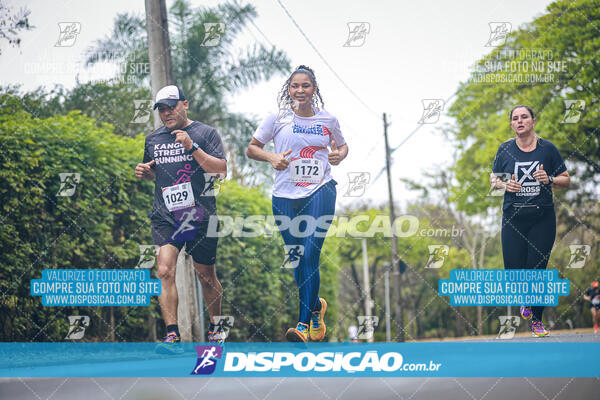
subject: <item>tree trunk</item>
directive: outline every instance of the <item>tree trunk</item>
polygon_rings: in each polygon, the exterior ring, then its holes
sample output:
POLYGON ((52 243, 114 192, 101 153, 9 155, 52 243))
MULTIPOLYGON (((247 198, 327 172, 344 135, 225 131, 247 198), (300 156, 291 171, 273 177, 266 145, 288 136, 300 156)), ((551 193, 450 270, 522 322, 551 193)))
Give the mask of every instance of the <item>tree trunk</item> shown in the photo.
POLYGON ((464 318, 462 314, 458 308, 455 309, 456 323, 456 333, 457 337, 461 337, 464 336, 464 318))
POLYGON ((199 317, 199 312, 197 298, 197 293, 195 273, 192 258, 182 249, 179 254, 177 262, 176 277, 176 284, 178 292, 179 301, 177 310, 179 331, 180 331, 182 340, 188 342, 198 340, 200 336, 199 317))
POLYGON ((156 319, 154 316, 152 302, 149 308, 149 314, 150 312, 148 319, 149 332, 148 333, 147 340, 153 342, 157 341, 156 328, 156 319))
MULTIPOLYGON (((395 309, 396 321, 396 325, 397 339, 400 343, 405 341, 404 324, 404 308, 402 305, 402 294, 400 289, 396 291, 398 297, 396 300, 395 309)), ((396 281, 397 288, 402 288, 402 275, 398 270, 397 275, 392 275, 396 277, 396 281)))
MULTIPOLYGON (((485 254, 486 245, 487 243, 485 231, 483 229, 480 231, 481 237, 480 235, 481 240, 480 241, 479 254, 477 268, 481 269, 483 267, 485 254)), ((483 306, 478 306, 478 329, 480 336, 482 333, 482 324, 481 317, 483 309, 483 306)), ((489 323, 489 317, 488 320, 489 323)))
MULTIPOLYGON (((352 263, 351 266, 351 270, 352 276, 357 292, 357 299, 358 299, 357 303, 359 303, 361 299, 362 297, 363 299, 363 291, 359 280, 358 273, 356 267, 354 263, 352 263)), ((363 305, 363 310, 364 308, 364 303, 363 305)))
POLYGON ((110 319, 110 341, 113 342, 115 341, 115 326, 114 311, 114 307, 110 306, 112 307, 109 307, 110 319))

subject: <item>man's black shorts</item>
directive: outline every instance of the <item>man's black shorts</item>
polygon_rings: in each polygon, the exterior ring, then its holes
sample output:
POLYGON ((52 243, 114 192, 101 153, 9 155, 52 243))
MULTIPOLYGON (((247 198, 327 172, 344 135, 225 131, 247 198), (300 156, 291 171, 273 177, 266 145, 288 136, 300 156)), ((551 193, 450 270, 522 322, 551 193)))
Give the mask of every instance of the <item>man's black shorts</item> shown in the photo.
POLYGON ((152 233, 154 244, 160 246, 170 244, 176 247, 180 251, 186 244, 186 252, 192 256, 194 262, 206 265, 214 265, 216 260, 216 256, 218 241, 218 237, 207 237, 208 222, 192 222, 183 228, 179 225, 173 225, 165 220, 152 219, 152 233))

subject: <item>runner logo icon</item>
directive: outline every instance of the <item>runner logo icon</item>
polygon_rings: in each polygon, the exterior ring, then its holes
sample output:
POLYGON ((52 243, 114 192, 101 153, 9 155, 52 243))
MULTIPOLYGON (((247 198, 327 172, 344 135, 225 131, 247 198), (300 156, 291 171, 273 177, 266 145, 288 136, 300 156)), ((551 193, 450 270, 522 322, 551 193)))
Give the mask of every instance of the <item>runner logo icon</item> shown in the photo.
POLYGON ((81 23, 77 22, 58 22, 60 32, 59 37, 54 47, 72 47, 75 43, 77 37, 81 32, 81 23))
POLYGON ((429 253, 429 257, 426 264, 424 268, 437 269, 441 268, 445 260, 446 256, 448 256, 449 250, 449 246, 445 245, 429 245, 428 247, 429 253))
POLYGON ((225 23, 204 23, 204 29, 205 33, 204 35, 204 39, 200 45, 200 46, 205 47, 212 47, 217 46, 220 42, 222 36, 225 32, 225 23))
POLYGON ((367 36, 370 32, 370 23, 366 22, 349 22, 347 24, 349 32, 348 37, 343 47, 360 47, 364 45, 367 36))
POLYGON ((130 123, 141 124, 147 123, 149 121, 152 114, 152 100, 144 99, 134 99, 134 115, 130 123))
POLYGON ((153 268, 154 266, 156 257, 158 253, 159 246, 155 245, 145 245, 139 244, 140 257, 136 268, 153 268))
POLYGON ((575 100, 564 100, 565 110, 563 118, 561 123, 577 123, 580 119, 585 108, 586 104, 585 100, 573 99, 575 100))
POLYGON ((582 268, 585 264, 587 258, 590 254, 591 246, 589 245, 571 245, 569 246, 571 254, 569 262, 565 268, 576 269, 582 268))
POLYGON ((344 197, 358 197, 362 196, 365 192, 366 188, 370 181, 370 172, 349 172, 348 175, 349 181, 349 185, 344 197))
POLYGON ((282 268, 294 268, 298 267, 300 260, 304 253, 304 245, 285 245, 286 256, 282 265, 282 268))
POLYGON ((221 346, 209 346, 205 345, 203 346, 197 346, 195 347, 198 357, 196 365, 194 369, 191 373, 191 375, 207 375, 212 374, 215 370, 217 364, 217 360, 221 359, 223 350, 221 346))
POLYGON ((177 227, 173 234, 172 233, 171 239, 177 241, 189 241, 193 240, 196 235, 197 231, 197 226, 191 223, 198 220, 197 214, 202 214, 197 207, 190 207, 192 208, 184 209, 180 218, 177 223, 177 227))
POLYGON ((422 118, 417 122, 420 124, 432 124, 437 123, 440 117, 445 105, 445 101, 442 99, 422 99, 423 111, 422 118))
POLYGON ((80 182, 80 173, 59 173, 59 176, 61 185, 57 193, 57 196, 68 197, 72 196, 75 192, 77 184, 80 182))
POLYGON ((490 31, 490 35, 489 39, 485 45, 485 47, 495 47, 503 45, 505 43, 507 35, 511 32, 512 26, 511 22, 490 22, 489 25, 490 31))
POLYGON ((232 316, 214 316, 212 319, 218 321, 214 324, 215 326, 215 331, 220 332, 222 333, 224 337, 223 340, 227 338, 230 330, 233 326, 234 321, 234 317, 232 316))
MULTIPOLYGON (((497 189, 496 185, 492 185, 488 191, 488 192, 487 196, 492 197, 500 196, 504 196, 506 189, 507 188, 503 185, 498 188, 497 189)), ((495 183, 499 181, 506 183, 507 182, 511 179, 511 174, 509 173, 503 173, 497 172, 499 173, 494 173, 495 177, 496 178, 492 177, 493 182, 495 183)))
POLYGON ((379 318, 376 316, 357 316, 359 325, 357 329, 357 338, 359 339, 368 340, 372 338, 375 329, 378 325, 379 318))
POLYGON ((216 173, 204 173, 204 178, 205 184, 200 196, 218 196, 220 189, 220 174, 216 173))
POLYGON ((499 316, 500 324, 499 335, 498 333, 497 339, 511 339, 513 338, 517 328, 520 324, 520 318, 517 316, 499 316))
POLYGON ((69 316, 69 323, 70 327, 65 339, 76 340, 84 338, 85 328, 89 327, 90 321, 90 316, 69 316))

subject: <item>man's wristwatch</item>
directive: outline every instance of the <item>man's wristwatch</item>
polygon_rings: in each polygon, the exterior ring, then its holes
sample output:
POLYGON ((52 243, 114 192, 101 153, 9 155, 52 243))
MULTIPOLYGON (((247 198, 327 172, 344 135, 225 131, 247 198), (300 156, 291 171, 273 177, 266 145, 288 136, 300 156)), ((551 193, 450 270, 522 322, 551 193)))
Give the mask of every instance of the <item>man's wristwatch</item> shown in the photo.
POLYGON ((191 149, 187 151, 187 154, 191 155, 192 153, 198 149, 200 149, 200 147, 197 143, 193 142, 192 147, 191 149))
POLYGON ((552 185, 554 181, 553 176, 548 175, 548 179, 549 181, 548 185, 552 185))

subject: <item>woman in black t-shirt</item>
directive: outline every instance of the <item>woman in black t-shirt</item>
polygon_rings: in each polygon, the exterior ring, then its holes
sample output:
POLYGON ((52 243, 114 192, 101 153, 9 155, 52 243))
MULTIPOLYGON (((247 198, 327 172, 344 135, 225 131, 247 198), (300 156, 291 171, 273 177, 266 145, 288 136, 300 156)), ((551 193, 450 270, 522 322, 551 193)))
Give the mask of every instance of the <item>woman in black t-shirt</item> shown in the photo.
MULTIPOLYGON (((570 178, 563 160, 556 147, 549 141, 540 138, 534 131, 536 121, 533 110, 527 106, 520 105, 513 108, 510 113, 510 125, 516 136, 500 146, 496 155, 490 179, 491 186, 498 189, 505 189, 502 222, 502 248, 505 269, 546 269, 556 234, 556 220, 551 188, 567 188, 570 184, 570 178)), ((534 336, 546 336, 548 332, 542 322, 543 306, 521 306, 521 316, 525 319, 531 319, 531 329, 534 336)))

